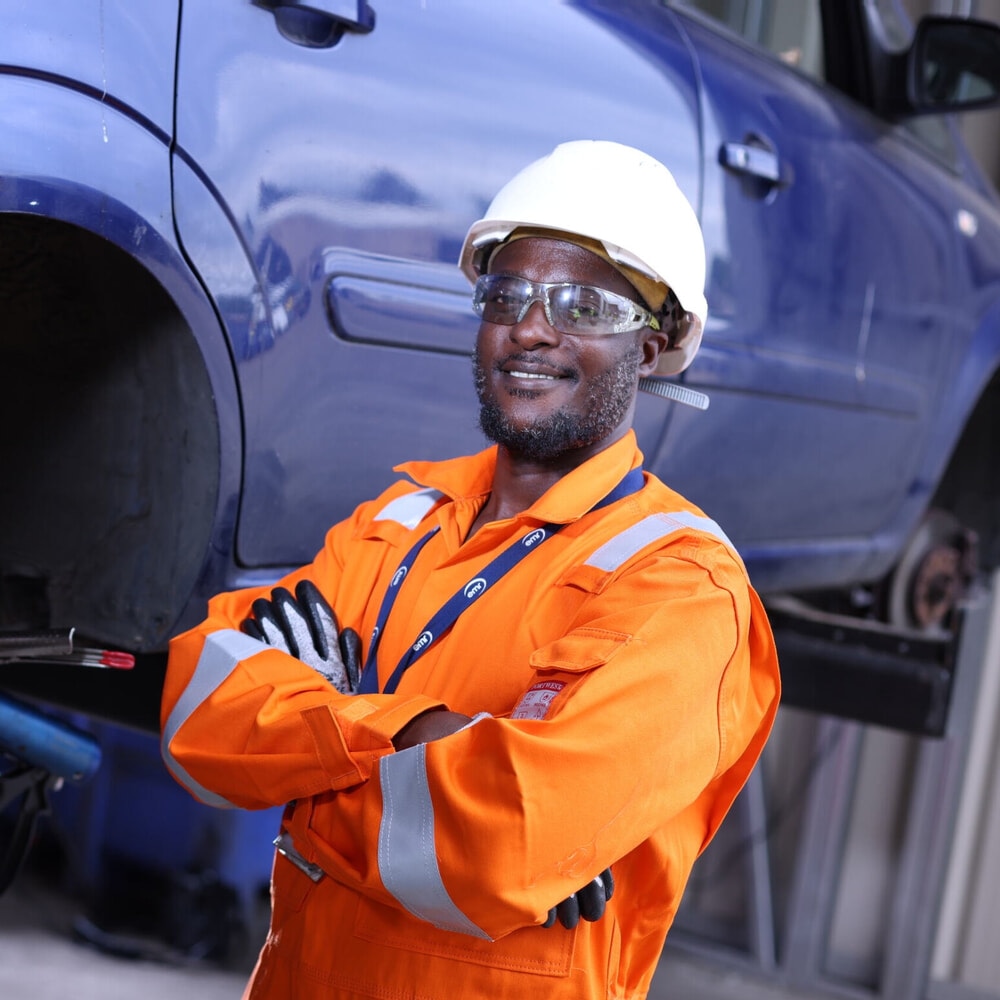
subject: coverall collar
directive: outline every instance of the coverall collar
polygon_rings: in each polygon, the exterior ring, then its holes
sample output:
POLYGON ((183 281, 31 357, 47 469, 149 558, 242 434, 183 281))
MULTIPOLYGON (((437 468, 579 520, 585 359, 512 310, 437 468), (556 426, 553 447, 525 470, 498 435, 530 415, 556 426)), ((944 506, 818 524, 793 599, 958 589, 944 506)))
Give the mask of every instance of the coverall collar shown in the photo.
MULTIPOLYGON (((578 519, 588 512, 613 489, 632 468, 641 466, 643 459, 633 431, 629 430, 623 437, 564 476, 519 517, 547 523, 568 523, 578 519)), ((453 500, 470 500, 487 497, 491 490, 498 449, 494 446, 475 455, 438 462, 410 462, 395 467, 395 471, 404 473, 421 486, 437 489, 453 500)))

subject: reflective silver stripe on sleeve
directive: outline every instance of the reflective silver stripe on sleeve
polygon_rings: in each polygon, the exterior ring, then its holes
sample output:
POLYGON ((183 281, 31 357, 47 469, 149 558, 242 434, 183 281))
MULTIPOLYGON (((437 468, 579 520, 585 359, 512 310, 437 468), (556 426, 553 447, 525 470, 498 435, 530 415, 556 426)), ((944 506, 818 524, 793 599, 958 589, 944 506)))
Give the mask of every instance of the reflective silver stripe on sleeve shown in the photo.
POLYGON ((383 811, 379 835, 378 858, 379 872, 385 887, 407 911, 439 928, 490 940, 489 936, 467 918, 450 898, 442 881, 436 857, 433 807, 426 772, 426 744, 421 744, 382 758, 379 764, 383 811))
POLYGON ((375 517, 374 521, 388 520, 395 521, 410 529, 416 527, 444 494, 437 490, 428 488, 398 497, 389 502, 375 517))
POLYGON ((204 803, 221 808, 235 808, 234 804, 203 787, 190 776, 174 758, 169 748, 172 739, 194 711, 221 685, 238 663, 268 648, 265 644, 235 630, 220 630, 207 636, 194 672, 180 698, 176 703, 164 726, 161 741, 161 754, 168 768, 176 779, 204 803))
POLYGON ((736 554, 735 547, 716 522, 709 518, 682 511, 667 514, 659 513, 650 515, 628 528, 596 550, 584 564, 609 572, 615 571, 638 552, 647 546, 685 528, 698 530, 710 534, 725 544, 736 554))

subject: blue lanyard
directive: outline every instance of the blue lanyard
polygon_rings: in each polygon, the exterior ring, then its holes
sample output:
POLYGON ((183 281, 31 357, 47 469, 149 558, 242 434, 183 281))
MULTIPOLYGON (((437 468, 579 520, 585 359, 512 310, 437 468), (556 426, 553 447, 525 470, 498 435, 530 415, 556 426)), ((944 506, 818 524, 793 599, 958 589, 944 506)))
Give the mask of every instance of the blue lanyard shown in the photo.
MULTIPOLYGON (((562 524, 548 524, 531 530, 503 551, 453 595, 430 620, 401 659, 385 685, 384 693, 394 693, 404 672, 432 646, 434 642, 450 628, 466 609, 481 597, 500 579, 562 528, 562 524)), ((372 635, 360 682, 359 693, 378 693, 377 652, 381 637, 401 587, 421 550, 440 529, 435 527, 419 539, 404 557, 392 579, 384 596, 372 635)), ((597 510, 641 489, 644 482, 642 468, 630 470, 613 490, 591 509, 597 510)))

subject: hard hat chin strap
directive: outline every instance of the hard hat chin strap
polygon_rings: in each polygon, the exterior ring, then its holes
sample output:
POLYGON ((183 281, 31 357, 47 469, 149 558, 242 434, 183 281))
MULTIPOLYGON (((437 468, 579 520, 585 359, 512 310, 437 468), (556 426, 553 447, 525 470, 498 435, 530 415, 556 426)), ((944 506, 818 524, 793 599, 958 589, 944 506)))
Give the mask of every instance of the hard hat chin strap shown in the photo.
POLYGON ((668 399, 703 410, 707 409, 710 401, 708 396, 703 393, 664 379, 651 376, 639 378, 638 390, 668 399))

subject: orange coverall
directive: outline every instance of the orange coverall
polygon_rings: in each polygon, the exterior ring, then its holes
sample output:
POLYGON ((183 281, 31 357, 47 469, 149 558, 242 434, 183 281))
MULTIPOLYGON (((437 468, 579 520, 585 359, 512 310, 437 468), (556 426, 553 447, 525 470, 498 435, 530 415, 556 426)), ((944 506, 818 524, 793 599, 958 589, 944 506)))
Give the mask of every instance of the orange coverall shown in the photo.
POLYGON ((331 529, 316 560, 284 580, 313 579, 345 625, 369 639, 387 585, 416 538, 440 525, 408 572, 378 646, 380 688, 434 613, 500 551, 541 524, 566 525, 493 586, 404 674, 395 693, 341 695, 303 663, 237 631, 255 597, 269 594, 270 587, 223 594, 211 601, 207 621, 172 641, 162 709, 164 757, 176 778, 203 801, 255 809, 288 803, 273 874, 271 930, 246 995, 254 1000, 363 997, 397 1000, 524 997, 569 998, 644 998, 692 864, 710 839, 759 756, 776 712, 780 682, 769 624, 738 557, 713 521, 649 474, 642 489, 599 510, 591 510, 642 458, 631 433, 564 477, 523 514, 467 534, 490 491, 496 449, 456 460, 400 466, 418 485, 401 481, 331 529), (617 886, 603 918, 568 929, 539 927, 547 911, 611 865, 617 886), (395 753, 390 739, 429 707, 443 706, 478 718, 452 736, 395 753))

